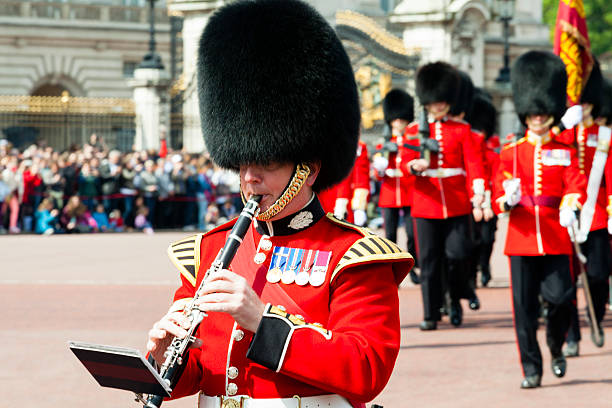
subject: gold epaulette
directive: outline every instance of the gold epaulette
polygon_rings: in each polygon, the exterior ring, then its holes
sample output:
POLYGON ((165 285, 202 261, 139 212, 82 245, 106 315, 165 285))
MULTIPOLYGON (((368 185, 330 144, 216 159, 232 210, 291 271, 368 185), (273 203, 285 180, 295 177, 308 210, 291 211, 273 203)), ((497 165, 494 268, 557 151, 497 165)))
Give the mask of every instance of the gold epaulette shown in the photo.
POLYGON ((506 150, 514 147, 526 141, 527 139, 526 137, 522 137, 522 138, 516 141, 508 143, 502 146, 502 150, 506 150))
POLYGON ((378 236, 366 228, 362 228, 346 222, 338 220, 329 213, 326 217, 336 223, 348 227, 364 235, 359 239, 349 248, 336 266, 329 281, 333 281, 334 277, 341 271, 346 268, 353 265, 377 261, 381 262, 399 260, 407 260, 412 259, 411 253, 406 252, 393 242, 385 238, 378 236))
POLYGON ((199 267, 200 259, 200 245, 203 235, 202 233, 185 238, 173 243, 168 247, 167 252, 170 259, 180 272, 194 287, 196 283, 196 275, 199 267))

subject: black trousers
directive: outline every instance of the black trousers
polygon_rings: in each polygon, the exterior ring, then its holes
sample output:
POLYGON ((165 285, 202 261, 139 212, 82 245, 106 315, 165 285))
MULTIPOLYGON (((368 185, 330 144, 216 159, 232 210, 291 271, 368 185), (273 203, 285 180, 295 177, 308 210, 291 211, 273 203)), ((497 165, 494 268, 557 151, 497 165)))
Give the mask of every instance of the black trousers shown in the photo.
POLYGON ((475 223, 476 229, 476 261, 482 272, 483 271, 489 271, 490 267, 490 260, 495 239, 495 235, 497 228, 497 216, 494 216, 490 221, 483 221, 475 223))
POLYGON ((403 213, 404 223, 407 237, 407 250, 413 257, 415 261, 415 267, 418 267, 417 259, 413 219, 411 215, 411 207, 399 207, 397 208, 382 208, 381 207, 385 231, 385 237, 393 242, 397 243, 397 232, 400 216, 400 209, 403 213))
POLYGON ((420 283, 422 295, 424 314, 424 320, 440 321, 440 309, 443 301, 442 274, 445 264, 447 269, 448 286, 451 302, 458 302, 466 285, 467 273, 466 260, 470 253, 471 247, 471 241, 469 237, 469 215, 441 219, 416 218, 417 236, 419 248, 419 259, 421 267, 420 283))
MULTIPOLYGON (((586 270, 597 323, 601 323, 605 315, 606 307, 609 297, 609 278, 612 267, 612 257, 607 229, 599 229, 589 233, 586 241, 580 245, 582 252, 587 258, 586 270)), ((577 342, 581 340, 578 310, 574 307, 570 329, 568 334, 567 341, 577 342)), ((580 265, 576 264, 576 274, 580 273, 579 266, 580 265)), ((574 306, 576 303, 576 299, 574 299, 574 306)))
POLYGON ((542 376, 542 357, 536 335, 540 310, 539 294, 549 305, 546 327, 546 335, 547 343, 552 355, 557 356, 561 354, 561 350, 569 327, 572 308, 571 300, 575 293, 575 288, 571 279, 569 255, 548 255, 546 256, 510 256, 514 320, 522 367, 525 376, 538 374, 542 376))

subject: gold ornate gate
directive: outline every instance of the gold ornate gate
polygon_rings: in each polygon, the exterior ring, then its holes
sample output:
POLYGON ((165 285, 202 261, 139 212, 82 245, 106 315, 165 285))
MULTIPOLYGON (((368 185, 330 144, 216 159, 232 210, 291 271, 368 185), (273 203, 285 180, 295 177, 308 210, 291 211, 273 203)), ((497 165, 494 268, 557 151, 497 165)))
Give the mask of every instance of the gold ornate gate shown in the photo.
POLYGON ((132 99, 71 97, 67 92, 58 97, 44 96, 14 96, 0 95, 0 132, 17 147, 23 147, 35 142, 43 142, 57 150, 64 150, 73 145, 81 145, 89 140, 89 136, 94 133, 102 137, 109 148, 116 148, 123 151, 131 149, 135 132, 134 107, 132 99))

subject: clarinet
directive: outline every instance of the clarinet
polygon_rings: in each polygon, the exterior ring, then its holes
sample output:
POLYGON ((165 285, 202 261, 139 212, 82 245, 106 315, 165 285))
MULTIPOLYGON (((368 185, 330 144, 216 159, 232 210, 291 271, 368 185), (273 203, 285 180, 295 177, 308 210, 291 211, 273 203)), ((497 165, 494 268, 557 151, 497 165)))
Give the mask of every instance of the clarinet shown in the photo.
MULTIPOLYGON (((210 274, 227 268, 231 262, 247 231, 259 209, 259 203, 262 197, 258 195, 255 195, 250 198, 241 212, 226 241, 224 246, 219 253, 206 273, 192 300, 183 312, 188 318, 191 324, 184 339, 174 338, 164 354, 165 360, 159 371, 161 378, 170 386, 174 386, 176 374, 190 346, 196 339, 195 335, 203 318, 207 316, 205 312, 195 307, 195 303, 203 291, 205 282, 210 274)), ((163 396, 153 395, 149 395, 143 408, 159 408, 163 401, 163 396)))

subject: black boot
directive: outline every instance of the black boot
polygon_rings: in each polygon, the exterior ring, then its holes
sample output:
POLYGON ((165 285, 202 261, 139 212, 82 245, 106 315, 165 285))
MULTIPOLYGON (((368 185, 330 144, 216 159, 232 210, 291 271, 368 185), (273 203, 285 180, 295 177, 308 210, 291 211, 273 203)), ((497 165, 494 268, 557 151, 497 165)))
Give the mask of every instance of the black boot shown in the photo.
POLYGON ((541 376, 536 374, 534 375, 526 376, 521 383, 520 388, 523 389, 527 389, 536 388, 540 386, 541 384, 541 376))
POLYGON ((483 264, 481 271, 481 283, 483 287, 487 287, 487 286, 491 279, 490 269, 489 265, 484 266, 483 264))
POLYGON ((437 322, 433 320, 424 320, 420 323, 419 328, 422 331, 427 331, 436 330, 437 328, 437 322))
POLYGON ((413 284, 418 285, 420 282, 420 278, 419 276, 413 268, 410 272, 409 275, 411 280, 413 284))
POLYGON ((450 312, 450 321, 453 326, 457 327, 461 325, 462 323, 462 317, 463 313, 461 305, 459 301, 456 301, 451 303, 450 312))
POLYGON ((560 354, 560 355, 552 357, 551 365, 552 371, 555 376, 560 378, 564 376, 566 372, 567 366, 567 362, 563 354, 560 354))

